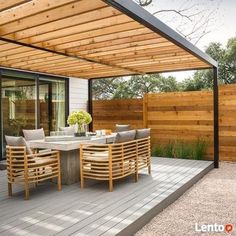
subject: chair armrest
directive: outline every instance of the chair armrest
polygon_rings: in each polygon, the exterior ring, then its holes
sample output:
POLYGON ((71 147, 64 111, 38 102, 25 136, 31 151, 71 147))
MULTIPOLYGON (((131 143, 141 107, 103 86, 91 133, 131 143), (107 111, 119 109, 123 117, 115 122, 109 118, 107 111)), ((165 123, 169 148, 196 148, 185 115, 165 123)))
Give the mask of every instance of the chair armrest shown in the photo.
POLYGON ((88 147, 90 146, 97 147, 104 147, 102 146, 110 147, 108 146, 112 144, 108 144, 96 143, 84 143, 79 145, 81 146, 79 147, 86 147, 84 146, 88 147))
POLYGON ((59 153, 59 151, 47 151, 49 152, 44 152, 32 154, 27 155, 27 158, 42 158, 51 157, 49 158, 54 157, 55 154, 57 156, 59 153))
POLYGON ((15 150, 22 150, 22 151, 26 150, 26 147, 24 146, 14 146, 6 145, 6 149, 15 150))

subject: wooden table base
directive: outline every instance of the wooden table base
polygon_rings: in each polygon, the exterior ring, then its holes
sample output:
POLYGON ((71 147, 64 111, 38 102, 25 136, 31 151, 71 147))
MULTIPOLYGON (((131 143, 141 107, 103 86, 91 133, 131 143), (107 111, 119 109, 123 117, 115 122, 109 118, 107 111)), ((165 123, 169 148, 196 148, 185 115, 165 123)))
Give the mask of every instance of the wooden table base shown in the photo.
POLYGON ((75 149, 77 150, 65 151, 60 151, 61 158, 60 156, 61 162, 61 180, 63 185, 69 185, 74 183, 79 182, 80 176, 80 170, 79 153, 79 149, 75 149))

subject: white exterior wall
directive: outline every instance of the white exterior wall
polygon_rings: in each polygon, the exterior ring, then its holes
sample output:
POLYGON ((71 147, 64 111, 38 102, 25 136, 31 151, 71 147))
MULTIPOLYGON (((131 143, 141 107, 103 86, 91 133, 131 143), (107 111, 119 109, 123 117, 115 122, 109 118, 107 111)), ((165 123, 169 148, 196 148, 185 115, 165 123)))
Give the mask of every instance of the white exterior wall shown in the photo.
POLYGON ((70 114, 72 111, 79 110, 84 109, 82 110, 87 110, 88 98, 88 80, 85 79, 71 78, 69 80, 69 102, 70 100, 69 109, 70 114))

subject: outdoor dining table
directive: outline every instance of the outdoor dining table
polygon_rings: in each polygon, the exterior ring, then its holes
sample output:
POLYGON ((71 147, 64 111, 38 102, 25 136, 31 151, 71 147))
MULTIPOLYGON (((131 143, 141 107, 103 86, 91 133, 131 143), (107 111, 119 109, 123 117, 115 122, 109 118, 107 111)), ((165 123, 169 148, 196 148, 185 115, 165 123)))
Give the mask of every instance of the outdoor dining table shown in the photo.
POLYGON ((95 137, 91 137, 91 139, 87 140, 79 140, 75 138, 73 139, 72 137, 70 141, 64 140, 66 141, 53 141, 37 140, 29 141, 29 144, 31 148, 38 149, 47 149, 56 150, 60 151, 61 169, 61 174, 62 184, 67 185, 73 184, 74 183, 79 182, 80 176, 80 162, 79 158, 80 152, 80 144, 87 143, 99 143, 104 144, 110 142, 114 139, 114 135, 106 135, 108 136, 95 137))

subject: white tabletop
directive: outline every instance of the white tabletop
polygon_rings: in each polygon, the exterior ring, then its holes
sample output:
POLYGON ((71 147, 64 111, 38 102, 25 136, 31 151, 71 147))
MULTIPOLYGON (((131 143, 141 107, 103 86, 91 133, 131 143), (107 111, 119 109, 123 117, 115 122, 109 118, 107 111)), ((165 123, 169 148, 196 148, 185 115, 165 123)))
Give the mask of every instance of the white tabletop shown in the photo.
POLYGON ((46 149, 58 150, 63 151, 68 151, 75 150, 80 148, 80 144, 85 143, 103 143, 103 144, 107 143, 107 140, 110 139, 114 138, 116 136, 113 134, 111 135, 110 135, 99 137, 91 137, 91 140, 83 140, 67 141, 63 141, 47 142, 44 140, 37 140, 29 141, 29 144, 31 148, 46 149))

